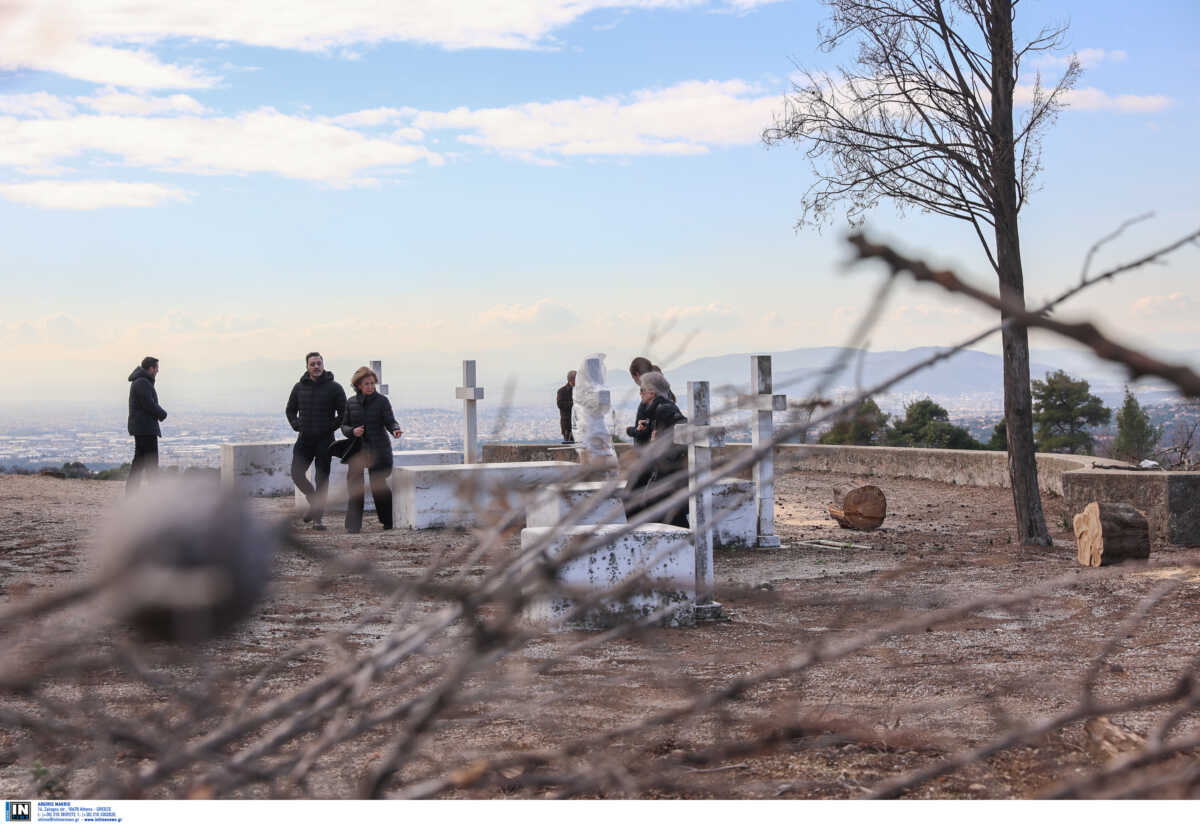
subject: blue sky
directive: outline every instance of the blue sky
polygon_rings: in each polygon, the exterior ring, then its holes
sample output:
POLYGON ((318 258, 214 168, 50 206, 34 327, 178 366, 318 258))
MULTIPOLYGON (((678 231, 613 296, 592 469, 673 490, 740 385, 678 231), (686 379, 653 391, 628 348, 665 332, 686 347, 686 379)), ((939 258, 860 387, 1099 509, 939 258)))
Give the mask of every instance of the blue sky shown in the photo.
MULTIPOLYGON (((590 352, 603 350, 617 367, 643 350, 650 330, 669 323, 671 332, 649 345, 662 358, 685 344, 688 357, 841 343, 874 276, 869 270, 846 274, 842 226, 794 230, 810 171, 800 150, 760 143, 797 64, 822 72, 851 57, 817 51, 821 4, 751 0, 511 0, 507 2, 232 2, 144 4, 84 0, 7 4, 0 21, 0 257, 8 299, 0 311, 0 337, 10 354, 12 399, 44 397, 44 363, 53 361, 78 400, 121 398, 124 374, 147 351, 160 356, 176 397, 199 406, 268 408, 296 377, 304 351, 321 349, 339 373, 381 356, 404 403, 451 403, 458 359, 473 356, 494 385, 511 376, 533 394, 590 352)), ((1088 245, 1130 216, 1157 212, 1105 250, 1098 265, 1126 259, 1200 226, 1196 158, 1199 7, 1193 2, 1025 2, 1018 5, 1018 31, 1069 22, 1068 44, 1086 63, 1070 107, 1046 136, 1041 188, 1023 215, 1022 232, 1029 299, 1052 295, 1076 279, 1088 245)), ((1200 350, 1196 249, 1081 298, 1064 314, 1089 315, 1133 343, 1175 350, 1200 350)), ((875 349, 951 343, 988 321, 987 315, 924 290, 903 289, 871 338, 875 349)), ((990 283, 979 247, 964 225, 883 207, 867 223, 872 232, 990 283)))

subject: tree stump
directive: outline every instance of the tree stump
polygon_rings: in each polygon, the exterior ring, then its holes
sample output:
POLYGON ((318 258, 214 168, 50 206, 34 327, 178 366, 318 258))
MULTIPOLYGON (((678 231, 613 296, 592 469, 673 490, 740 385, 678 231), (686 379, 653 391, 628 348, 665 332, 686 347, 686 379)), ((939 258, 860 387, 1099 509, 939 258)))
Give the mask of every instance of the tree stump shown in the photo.
POLYGON ((1129 559, 1144 559, 1149 557, 1150 551, 1149 527, 1145 516, 1130 504, 1110 502, 1090 502, 1081 513, 1075 515, 1073 521, 1078 550, 1078 562, 1082 565, 1095 567, 1113 564, 1129 559))
POLYGON ((829 514, 842 528, 866 531, 878 528, 883 522, 886 516, 886 497, 879 487, 871 485, 848 489, 834 489, 837 503, 829 508, 829 514))

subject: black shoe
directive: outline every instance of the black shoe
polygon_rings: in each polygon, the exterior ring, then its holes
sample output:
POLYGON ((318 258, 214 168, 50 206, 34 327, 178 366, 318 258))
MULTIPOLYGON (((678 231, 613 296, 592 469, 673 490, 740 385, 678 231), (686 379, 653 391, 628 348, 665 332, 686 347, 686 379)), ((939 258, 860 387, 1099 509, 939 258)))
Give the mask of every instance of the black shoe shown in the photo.
POLYGON ((308 523, 313 521, 313 514, 311 506, 309 506, 302 517, 303 522, 308 523))
POLYGON ((347 534, 359 534, 361 530, 358 528, 347 528, 346 530, 347 534))
POLYGON ((312 530, 317 531, 324 531, 328 528, 320 521, 316 521, 312 526, 312 530))
POLYGON ((381 528, 386 531, 387 530, 391 530, 395 527, 391 524, 383 524, 381 528))

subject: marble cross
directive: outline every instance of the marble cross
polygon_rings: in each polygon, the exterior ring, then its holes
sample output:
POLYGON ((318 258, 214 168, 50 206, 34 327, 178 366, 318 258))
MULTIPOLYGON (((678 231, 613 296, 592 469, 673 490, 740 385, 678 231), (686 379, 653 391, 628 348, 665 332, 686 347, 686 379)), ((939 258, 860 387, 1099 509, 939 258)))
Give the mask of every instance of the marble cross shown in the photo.
POLYGON ((374 371, 377 377, 377 391, 384 395, 388 395, 388 386, 383 381, 382 360, 373 360, 368 363, 373 372, 374 371))
POLYGON ((484 388, 476 385, 476 360, 464 360, 462 364, 463 374, 463 385, 456 388, 456 398, 463 401, 464 414, 463 435, 464 464, 480 463, 477 424, 477 402, 484 398, 484 388))
MULTIPOLYGON (((770 355, 751 355, 751 371, 750 394, 739 399, 739 408, 751 410, 753 415, 751 427, 753 449, 757 450, 771 441, 774 435, 773 412, 787 410, 786 396, 782 394, 772 394, 772 364, 770 355)), ((780 540, 775 533, 774 522, 774 468, 772 447, 754 464, 752 473, 757 523, 757 547, 780 547, 780 540)))
POLYGON ((686 445, 688 450, 689 515, 692 528, 695 550, 696 599, 695 620, 712 620, 723 618, 723 607, 712 597, 715 588, 713 555, 712 486, 700 490, 701 486, 710 480, 712 469, 712 449, 723 445, 725 436, 724 427, 710 425, 710 391, 708 381, 688 381, 691 416, 687 425, 678 425, 673 429, 675 443, 686 445))

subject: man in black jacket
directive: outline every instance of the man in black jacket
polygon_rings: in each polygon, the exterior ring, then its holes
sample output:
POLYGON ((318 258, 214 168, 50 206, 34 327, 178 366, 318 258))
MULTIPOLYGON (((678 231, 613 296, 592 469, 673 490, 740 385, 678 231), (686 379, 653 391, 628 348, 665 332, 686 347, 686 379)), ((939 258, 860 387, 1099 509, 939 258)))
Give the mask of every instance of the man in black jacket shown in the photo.
POLYGON ((574 369, 567 373, 567 383, 558 389, 557 396, 557 404, 560 414, 560 427, 563 439, 562 443, 567 444, 574 443, 572 429, 573 390, 577 373, 574 369))
POLYGON ((159 422, 166 419, 168 413, 159 406, 154 382, 159 371, 159 361, 156 357, 146 356, 139 367, 134 369, 128 379, 130 383, 128 421, 127 425, 128 433, 135 439, 135 451, 126 485, 126 493, 132 493, 144 479, 144 475, 156 472, 158 468, 158 453, 157 442, 162 433, 159 422))
POLYGON ((306 371, 292 389, 285 411, 288 422, 299 435, 293 449, 291 476, 296 486, 305 496, 308 502, 308 510, 304 516, 305 521, 312 521, 314 530, 325 530, 322 520, 330 471, 331 455, 329 450, 334 441, 334 432, 341 426, 346 410, 346 397, 343 388, 335 382, 333 373, 324 371, 323 359, 319 351, 306 354, 306 371), (305 473, 316 459, 316 487, 309 483, 305 473))

